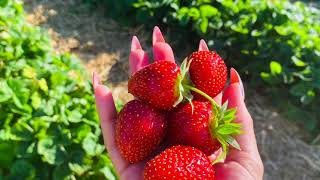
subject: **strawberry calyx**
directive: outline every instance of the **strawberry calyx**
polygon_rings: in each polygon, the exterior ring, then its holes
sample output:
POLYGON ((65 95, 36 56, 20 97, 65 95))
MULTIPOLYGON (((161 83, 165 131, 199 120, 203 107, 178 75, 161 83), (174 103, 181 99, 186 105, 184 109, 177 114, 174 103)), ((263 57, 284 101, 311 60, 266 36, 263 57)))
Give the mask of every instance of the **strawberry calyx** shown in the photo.
POLYGON ((241 150, 240 146, 238 143, 232 136, 241 134, 242 133, 241 128, 241 124, 237 123, 234 122, 236 115, 235 117, 236 112, 236 108, 227 109, 228 105, 228 101, 227 101, 220 107, 214 112, 215 111, 212 112, 217 114, 211 114, 213 115, 211 121, 209 125, 210 131, 212 136, 216 138, 220 143, 222 147, 223 151, 213 162, 213 164, 214 164, 221 161, 221 160, 225 159, 228 152, 229 145, 239 150, 241 150))
POLYGON ((231 136, 236 135, 237 135, 242 133, 241 128, 241 124, 240 124, 233 122, 235 120, 236 108, 227 109, 228 105, 228 101, 226 101, 221 107, 214 101, 215 100, 202 91, 196 88, 189 85, 184 85, 184 88, 195 92, 201 95, 205 98, 211 103, 212 107, 212 113, 211 118, 209 123, 209 127, 212 138, 216 138, 218 140, 222 147, 223 151, 212 163, 214 164, 221 161, 221 160, 225 159, 228 152, 229 145, 239 150, 241 150, 240 146, 236 140, 231 136))
POLYGON ((180 67, 180 73, 182 73, 178 76, 177 83, 179 94, 179 96, 177 100, 174 104, 173 106, 175 107, 176 106, 181 102, 182 102, 184 98, 190 102, 190 104, 192 99, 193 99, 192 93, 191 95, 190 89, 186 88, 185 86, 189 84, 191 84, 190 78, 188 78, 188 73, 191 62, 192 61, 187 61, 187 57, 182 63, 180 67))

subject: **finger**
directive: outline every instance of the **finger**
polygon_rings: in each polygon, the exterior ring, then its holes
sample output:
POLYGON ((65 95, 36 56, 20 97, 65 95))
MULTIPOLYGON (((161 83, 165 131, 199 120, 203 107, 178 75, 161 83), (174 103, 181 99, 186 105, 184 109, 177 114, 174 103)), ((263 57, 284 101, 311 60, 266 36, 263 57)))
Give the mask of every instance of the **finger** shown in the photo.
POLYGON ((143 50, 137 37, 135 36, 133 36, 131 44, 131 50, 129 58, 129 64, 130 74, 132 74, 136 72, 145 66, 148 65, 149 61, 149 58, 147 53, 143 50))
POLYGON ((255 157, 259 157, 256 140, 254 132, 253 123, 253 121, 246 107, 244 100, 244 93, 241 80, 239 75, 238 74, 235 69, 232 68, 230 72, 231 76, 231 80, 230 84, 225 91, 223 95, 222 102, 224 102, 228 99, 228 108, 237 108, 237 111, 236 118, 235 122, 240 123, 242 126, 243 134, 239 135, 235 137, 241 148, 244 151, 255 156, 255 157))
POLYGON ((153 49, 154 61, 164 60, 168 61, 175 62, 174 59, 174 55, 172 49, 168 43, 166 43, 160 30, 156 25, 153 30, 153 49))
POLYGON ((199 46, 198 51, 209 51, 209 49, 206 43, 202 38, 199 43, 199 46))
POLYGON ((115 120, 117 115, 115 106, 111 91, 105 86, 100 84, 99 80, 101 79, 94 73, 93 76, 94 94, 95 92, 96 107, 100 118, 102 131, 104 140, 104 143, 108 152, 108 154, 112 161, 118 173, 119 172, 120 172, 128 166, 128 162, 123 159, 119 151, 115 142, 115 127, 114 129, 115 124, 115 120))
POLYGON ((215 180, 260 180, 258 179, 254 179, 250 173, 242 165, 242 164, 236 162, 230 161, 232 162, 222 163, 218 163, 214 165, 215 171, 215 180))

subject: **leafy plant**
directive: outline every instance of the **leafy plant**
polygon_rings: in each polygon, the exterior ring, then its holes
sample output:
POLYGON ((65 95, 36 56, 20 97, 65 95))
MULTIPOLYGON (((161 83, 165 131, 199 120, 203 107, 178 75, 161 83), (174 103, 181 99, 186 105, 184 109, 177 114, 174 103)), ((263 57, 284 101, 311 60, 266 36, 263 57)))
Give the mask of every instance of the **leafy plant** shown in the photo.
POLYGON ((177 38, 182 43, 178 45, 184 47, 187 42, 194 44, 201 38, 206 39, 211 47, 224 57, 227 61, 241 71, 253 87, 262 86, 266 94, 276 97, 273 101, 281 111, 291 119, 298 120, 313 133, 320 133, 320 112, 317 110, 320 104, 319 96, 320 92, 320 20, 320 10, 300 2, 292 2, 285 0, 274 1, 268 0, 188 0, 138 0, 129 4, 131 8, 126 8, 130 14, 126 17, 137 24, 144 24, 149 28, 156 25, 169 29, 173 38, 177 38))
POLYGON ((116 179, 112 164, 108 157, 103 144, 99 122, 95 109, 93 95, 90 83, 83 74, 84 70, 78 59, 68 54, 59 55, 53 52, 49 39, 45 31, 41 28, 32 26, 25 21, 23 7, 18 1, 10 0, 0 0, 0 179, 110 179, 116 179))

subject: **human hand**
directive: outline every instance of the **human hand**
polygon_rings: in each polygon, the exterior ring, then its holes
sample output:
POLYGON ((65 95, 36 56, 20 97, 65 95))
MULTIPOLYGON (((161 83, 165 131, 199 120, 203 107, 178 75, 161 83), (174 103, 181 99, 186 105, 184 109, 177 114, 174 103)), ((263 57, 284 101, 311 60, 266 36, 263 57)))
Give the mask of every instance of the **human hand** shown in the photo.
MULTIPOLYGON (((235 150, 231 148, 225 163, 219 163, 215 165, 216 171, 216 179, 232 179, 236 180, 249 179, 262 179, 263 173, 263 165, 258 151, 253 128, 253 121, 244 104, 244 93, 241 80, 237 72, 232 68, 230 73, 231 79, 230 83, 225 92, 218 95, 214 100, 219 104, 227 100, 229 103, 229 107, 237 107, 237 122, 242 123, 244 134, 240 135, 236 138, 242 149, 242 151, 235 150)), ((111 91, 105 86, 100 84, 100 79, 95 73, 93 76, 93 83, 96 100, 97 111, 98 111, 101 123, 105 146, 118 174, 120 179, 140 180, 143 179, 143 169, 146 162, 140 162, 136 164, 131 164, 122 158, 114 139, 115 135, 115 130, 114 128, 117 115, 111 91)), ((169 44, 166 43, 159 29, 155 26, 153 33, 153 52, 155 61, 167 59, 174 60, 173 52, 169 44)), ((131 47, 131 51, 129 59, 129 65, 131 74, 137 71, 149 63, 148 55, 143 51, 137 38, 133 36, 131 47)), ((205 42, 201 39, 199 46, 199 51, 209 51, 205 42)), ((216 157, 213 154, 211 158, 216 157)))

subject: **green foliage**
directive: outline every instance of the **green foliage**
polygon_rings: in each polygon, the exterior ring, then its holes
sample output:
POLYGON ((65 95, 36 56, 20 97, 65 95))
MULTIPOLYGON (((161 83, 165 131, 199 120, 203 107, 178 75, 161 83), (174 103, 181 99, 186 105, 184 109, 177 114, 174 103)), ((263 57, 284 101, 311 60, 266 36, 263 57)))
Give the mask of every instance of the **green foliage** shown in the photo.
MULTIPOLYGON (((201 37, 206 39, 211 49, 218 51, 226 60, 229 65, 235 66, 252 85, 263 86, 264 92, 275 98, 274 103, 293 120, 300 120, 306 128, 316 133, 320 131, 320 112, 318 108, 320 104, 320 98, 316 98, 320 93, 320 11, 315 7, 310 7, 300 2, 293 3, 286 0, 273 1, 269 0, 240 0, 236 1, 230 0, 138 0, 129 4, 131 8, 123 9, 131 14, 125 17, 138 24, 144 24, 150 28, 155 25, 159 25, 163 29, 167 27, 170 31, 172 38, 179 38, 182 47, 188 42, 195 45, 201 37)), ((109 3, 117 1, 104 0, 109 3)), ((119 0, 123 3, 128 2, 119 0)))
POLYGON ((98 118, 95 109, 93 95, 90 83, 83 74, 84 70, 78 59, 67 54, 59 55, 54 53, 46 32, 27 23, 24 19, 23 7, 19 2, 10 0, 0 0, 0 179, 115 179, 115 174, 111 163, 104 149, 98 118))

